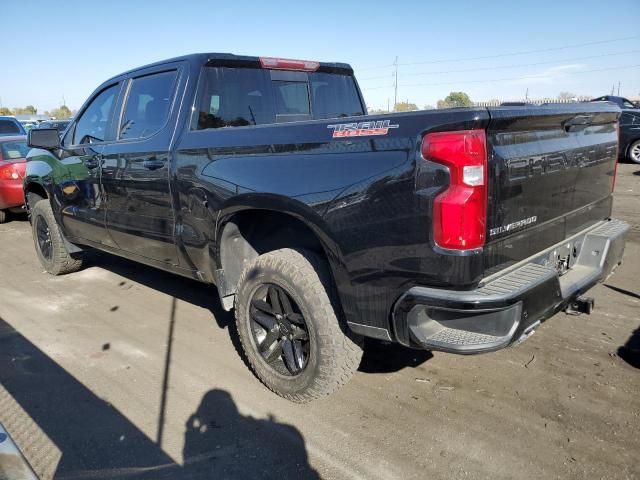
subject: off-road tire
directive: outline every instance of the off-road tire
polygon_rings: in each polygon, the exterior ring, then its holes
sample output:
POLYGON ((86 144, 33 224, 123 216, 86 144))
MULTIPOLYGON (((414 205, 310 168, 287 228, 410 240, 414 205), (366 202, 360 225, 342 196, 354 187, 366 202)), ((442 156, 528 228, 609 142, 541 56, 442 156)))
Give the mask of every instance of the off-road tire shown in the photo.
POLYGON ((0 210, 0 224, 5 223, 8 219, 9 212, 8 212, 4 210, 0 210))
POLYGON ((240 276, 235 302, 235 312, 237 331, 244 353, 253 372, 263 384, 275 393, 293 402, 304 403, 328 395, 347 382, 358 368, 362 357, 362 338, 352 333, 344 322, 338 305, 336 292, 326 263, 322 257, 310 251, 285 248, 263 254, 247 265, 240 276), (310 344, 310 354, 305 369, 296 376, 286 376, 277 372, 265 362, 256 347, 249 320, 251 302, 255 291, 265 283, 274 284, 282 288, 294 299, 303 315, 309 332, 310 344))
POLYGON ((37 255, 42 265, 49 274, 56 275, 62 275, 75 272, 82 268, 83 260, 82 252, 76 253, 70 253, 67 249, 61 232, 53 214, 49 200, 44 199, 39 201, 31 208, 31 220, 33 237, 37 255), (50 232, 51 250, 50 258, 46 258, 41 251, 38 241, 37 226, 39 221, 44 221, 50 232))

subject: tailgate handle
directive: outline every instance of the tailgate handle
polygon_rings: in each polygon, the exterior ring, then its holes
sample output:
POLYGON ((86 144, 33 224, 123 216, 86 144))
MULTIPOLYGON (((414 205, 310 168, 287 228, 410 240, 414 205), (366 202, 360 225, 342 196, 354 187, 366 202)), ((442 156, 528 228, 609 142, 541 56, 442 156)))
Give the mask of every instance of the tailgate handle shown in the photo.
POLYGON ((568 132, 573 130, 578 127, 584 127, 592 124, 594 116, 592 115, 578 115, 562 123, 565 131, 568 132))

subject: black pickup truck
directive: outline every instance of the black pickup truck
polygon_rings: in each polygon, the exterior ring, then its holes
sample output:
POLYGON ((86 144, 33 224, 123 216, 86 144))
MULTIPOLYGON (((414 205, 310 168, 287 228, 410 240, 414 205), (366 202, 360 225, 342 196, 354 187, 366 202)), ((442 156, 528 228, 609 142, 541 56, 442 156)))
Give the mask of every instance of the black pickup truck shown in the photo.
POLYGON ((610 218, 618 147, 618 107, 605 103, 436 110, 369 116, 351 68, 344 64, 216 54, 196 54, 164 61, 123 73, 102 84, 83 106, 61 138, 56 130, 30 130, 30 150, 24 186, 37 254, 45 269, 56 276, 80 269, 84 249, 95 248, 217 286, 223 308, 235 310, 238 334, 255 375, 271 390, 292 401, 303 402, 332 392, 358 368, 365 336, 411 347, 467 354, 497 350, 527 338, 540 323, 562 309, 589 313, 594 301, 583 294, 621 263, 627 224, 610 218))

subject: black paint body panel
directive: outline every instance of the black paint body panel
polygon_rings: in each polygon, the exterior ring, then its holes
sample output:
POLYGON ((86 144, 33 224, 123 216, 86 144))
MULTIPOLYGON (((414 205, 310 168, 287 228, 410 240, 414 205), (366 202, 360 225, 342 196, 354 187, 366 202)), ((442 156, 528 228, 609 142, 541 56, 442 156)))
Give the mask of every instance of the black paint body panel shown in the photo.
MULTIPOLYGON (((328 258, 348 322, 389 330, 392 306, 405 291, 416 286, 453 289, 472 289, 490 271, 530 256, 590 223, 609 217, 611 206, 611 176, 615 158, 587 166, 573 166, 548 177, 518 179, 506 173, 513 158, 552 155, 592 147, 603 152, 616 142, 613 125, 620 110, 608 104, 569 105, 560 107, 486 109, 452 109, 194 131, 189 128, 200 69, 206 64, 232 62, 252 64, 256 58, 201 53, 150 66, 115 77, 124 81, 140 72, 178 64, 181 74, 177 93, 166 127, 146 141, 125 143, 107 141, 102 145, 101 188, 108 207, 102 218, 103 236, 111 239, 106 250, 165 269, 213 283, 221 266, 219 240, 224 225, 237 213, 248 209, 280 212, 302 221, 318 238, 328 258), (540 220, 525 230, 492 238, 483 250, 467 252, 444 252, 433 245, 431 212, 435 196, 448 186, 448 169, 423 159, 420 152, 421 138, 427 132, 486 128, 490 152, 488 228, 535 214, 540 220), (332 124, 390 119, 395 126, 384 136, 332 138, 332 124), (562 123, 584 113, 593 116, 591 125, 567 134, 562 123), (150 160, 163 162, 159 169, 146 169, 143 165, 150 160)), ((50 193, 59 187, 56 182, 35 172, 25 180, 42 184, 50 193)), ((97 240, 64 228, 71 241, 103 248, 97 240)), ((322 64, 320 69, 350 71, 345 64, 322 64)), ((57 216, 61 215, 59 203, 51 201, 57 216)))

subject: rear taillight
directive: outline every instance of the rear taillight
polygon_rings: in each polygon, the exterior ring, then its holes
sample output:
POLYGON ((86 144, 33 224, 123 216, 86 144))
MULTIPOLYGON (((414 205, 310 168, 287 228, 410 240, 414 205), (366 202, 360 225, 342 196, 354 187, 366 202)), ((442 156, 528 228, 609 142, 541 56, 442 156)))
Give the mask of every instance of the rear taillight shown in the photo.
POLYGON ((320 66, 319 62, 315 61, 300 60, 266 57, 260 57, 260 63, 263 68, 281 70, 293 70, 315 72, 320 66))
POLYGON ((17 169, 13 163, 10 163, 3 165, 0 162, 0 179, 9 180, 17 180, 21 178, 20 172, 17 169))
POLYGON ((481 129, 460 131, 429 133, 424 136, 422 144, 422 154, 424 159, 444 165, 449 169, 450 181, 448 188, 436 197, 434 203, 433 228, 434 240, 437 245, 443 248, 461 250, 475 249, 483 246, 486 238, 487 194, 487 156, 485 132, 481 129))

